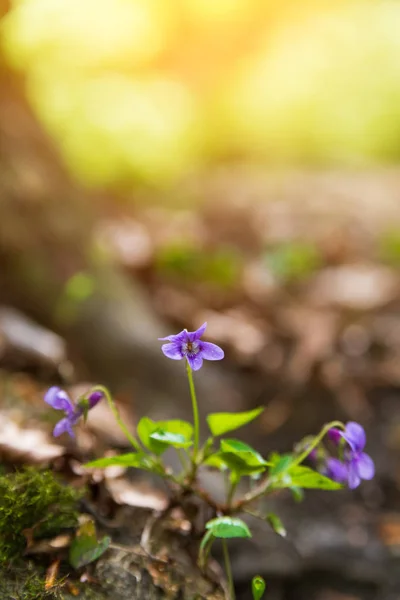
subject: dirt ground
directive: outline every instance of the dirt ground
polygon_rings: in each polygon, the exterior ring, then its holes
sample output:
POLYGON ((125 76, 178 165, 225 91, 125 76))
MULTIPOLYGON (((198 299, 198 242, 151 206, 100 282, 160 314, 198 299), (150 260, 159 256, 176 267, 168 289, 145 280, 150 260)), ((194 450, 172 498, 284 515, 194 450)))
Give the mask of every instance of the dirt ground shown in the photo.
MULTIPOLYGON (((171 333, 185 327, 191 330, 207 320, 209 339, 225 347, 226 361, 203 369, 208 379, 213 368, 236 389, 230 400, 235 409, 266 405, 259 426, 246 428, 243 436, 262 452, 290 449, 299 438, 317 431, 328 419, 357 420, 366 427, 369 451, 377 466, 377 477, 354 491, 308 493, 302 505, 283 495, 270 502, 287 526, 288 536, 284 541, 264 527, 250 543, 238 544, 233 550, 239 598, 250 598, 248 582, 257 571, 267 577, 270 598, 278 600, 394 600, 400 594, 399 561, 400 534, 399 487, 400 414, 399 409, 400 357, 400 172, 393 170, 358 172, 265 172, 257 167, 225 168, 181 187, 172 207, 164 200, 150 201, 139 194, 134 202, 105 200, 97 214, 93 237, 110 252, 127 277, 140 284, 153 310, 171 333)), ((64 380, 70 364, 70 349, 61 338, 39 329, 4 308, 0 320, 2 346, 1 365, 21 396, 36 408, 27 421, 3 396, 1 449, 10 460, 31 460, 35 451, 61 452, 45 431, 39 445, 23 447, 28 429, 37 427, 37 413, 42 413, 41 394, 46 384, 64 380), (19 442, 13 445, 12 427, 20 427, 19 442), (25 335, 17 336, 20 327, 25 327, 25 335)), ((85 453, 124 445, 116 429, 110 427, 107 412, 100 410, 87 432, 78 437, 78 454, 68 446, 67 451, 78 461, 83 448, 85 453)), ((135 421, 143 412, 133 380, 133 389, 121 391, 119 397, 128 419, 135 421)), ((115 501, 133 503, 138 482, 124 486, 124 478, 108 487, 115 501)), ((171 395, 167 407, 152 406, 154 416, 163 411, 175 415, 179 407, 171 395)), ((89 380, 96 382, 100 374, 95 358, 83 371, 89 380)), ((216 400, 208 396, 203 402, 203 414, 216 400)))

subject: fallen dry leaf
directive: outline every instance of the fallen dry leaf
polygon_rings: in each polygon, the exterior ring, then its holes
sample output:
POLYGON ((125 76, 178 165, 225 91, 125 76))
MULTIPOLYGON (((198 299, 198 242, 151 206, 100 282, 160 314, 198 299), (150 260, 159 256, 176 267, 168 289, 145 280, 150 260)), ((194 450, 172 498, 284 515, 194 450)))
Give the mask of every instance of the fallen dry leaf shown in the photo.
POLYGON ((326 268, 315 277, 313 282, 310 286, 309 300, 312 304, 320 306, 333 305, 341 308, 364 311, 373 310, 384 306, 396 298, 399 292, 399 279, 395 271, 382 265, 366 264, 354 264, 336 267, 326 268))

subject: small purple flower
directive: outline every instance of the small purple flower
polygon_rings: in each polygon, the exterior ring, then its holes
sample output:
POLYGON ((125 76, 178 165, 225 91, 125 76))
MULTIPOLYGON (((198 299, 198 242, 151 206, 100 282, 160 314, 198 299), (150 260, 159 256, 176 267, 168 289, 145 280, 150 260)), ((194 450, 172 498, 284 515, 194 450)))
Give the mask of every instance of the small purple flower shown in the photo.
POLYGON ((373 479, 375 472, 375 468, 374 463, 370 456, 363 452, 366 442, 366 435, 362 426, 355 422, 348 422, 345 427, 345 431, 336 430, 347 443, 349 447, 344 450, 344 464, 336 459, 330 459, 330 466, 328 466, 333 474, 332 478, 338 481, 344 481, 347 479, 349 488, 353 489, 357 488, 363 479, 368 480, 373 479), (343 466, 347 472, 347 476, 343 478, 344 473, 343 466))
POLYGON ((363 452, 366 442, 366 435, 362 426, 355 422, 348 422, 345 427, 345 431, 340 433, 352 450, 347 450, 345 454, 345 458, 348 465, 348 482, 351 489, 355 488, 360 484, 362 479, 369 480, 373 478, 375 473, 375 468, 374 463, 370 456, 363 452))
POLYGON ((95 390, 86 397, 84 397, 75 405, 66 392, 55 385, 49 389, 45 395, 44 400, 55 409, 64 411, 65 415, 55 426, 52 434, 57 437, 66 432, 73 438, 75 437, 73 428, 81 417, 90 409, 94 407, 101 399, 103 395, 100 391, 95 390))
POLYGON ((194 332, 189 332, 185 329, 176 335, 171 335, 164 338, 158 338, 162 341, 168 340, 170 343, 162 345, 162 350, 165 356, 174 360, 180 360, 186 358, 192 370, 197 371, 202 367, 203 359, 210 360, 221 360, 224 356, 224 351, 217 345, 209 342, 205 342, 200 339, 206 329, 207 323, 204 323, 199 329, 194 332))
POLYGON ((345 483, 348 479, 348 466, 336 458, 328 458, 325 465, 324 470, 324 474, 335 481, 339 483, 345 483))

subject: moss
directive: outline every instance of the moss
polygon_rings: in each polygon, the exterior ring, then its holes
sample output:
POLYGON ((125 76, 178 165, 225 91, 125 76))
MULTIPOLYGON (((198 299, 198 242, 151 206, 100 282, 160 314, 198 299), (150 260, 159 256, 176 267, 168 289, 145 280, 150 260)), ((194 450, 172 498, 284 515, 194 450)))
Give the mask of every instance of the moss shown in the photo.
POLYGON ((45 584, 45 571, 29 561, 18 566, 13 565, 12 569, 5 566, 0 567, 0 597, 4 600, 61 600, 60 589, 56 587, 46 591, 45 584))
MULTIPOLYGON (((57 580, 51 589, 46 590, 46 571, 48 564, 46 566, 38 564, 37 561, 25 560, 8 566, 0 565, 0 600, 75 600, 77 597, 80 600, 118 600, 122 596, 116 595, 114 589, 104 592, 99 584, 94 584, 82 583, 76 578, 71 577, 68 569, 62 566, 57 580)), ((126 598, 131 598, 130 593, 127 593, 126 598)))
POLYGON ((30 467, 19 472, 0 476, 0 564, 17 558, 21 556, 26 546, 25 530, 31 530, 34 539, 56 536, 62 530, 77 526, 77 501, 82 496, 82 492, 63 485, 51 471, 43 471, 30 467))
POLYGON ((224 289, 229 289, 234 287, 239 277, 242 266, 241 260, 237 251, 233 248, 228 247, 205 251, 185 243, 174 243, 158 250, 155 259, 155 263, 156 269, 161 275, 191 282, 207 284, 224 289))
POLYGON ((295 241, 278 245, 274 248, 268 249, 265 255, 265 259, 268 267, 279 280, 285 283, 292 283, 299 282, 311 276, 316 271, 323 266, 322 262, 322 258, 318 248, 315 244, 309 242, 295 241))

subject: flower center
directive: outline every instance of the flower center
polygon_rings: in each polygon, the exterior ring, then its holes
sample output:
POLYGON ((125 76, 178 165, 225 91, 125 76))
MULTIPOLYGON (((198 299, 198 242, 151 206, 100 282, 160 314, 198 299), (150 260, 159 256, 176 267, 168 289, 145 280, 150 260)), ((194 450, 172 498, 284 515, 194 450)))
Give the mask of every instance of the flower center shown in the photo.
POLYGON ((182 345, 182 350, 183 354, 191 356, 198 354, 199 350, 199 345, 197 341, 193 342, 189 341, 183 344, 182 345))

